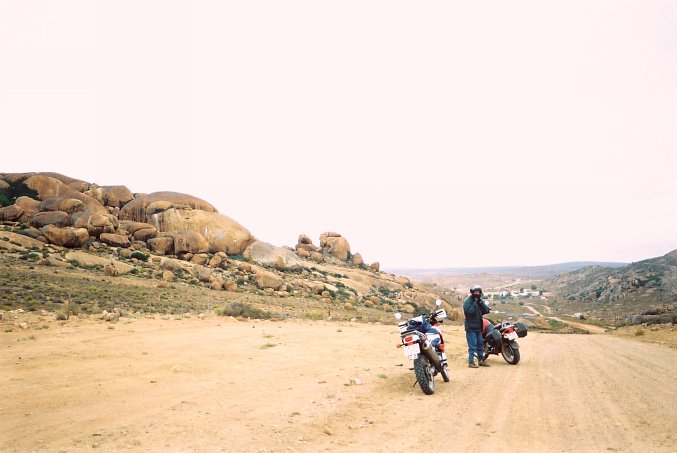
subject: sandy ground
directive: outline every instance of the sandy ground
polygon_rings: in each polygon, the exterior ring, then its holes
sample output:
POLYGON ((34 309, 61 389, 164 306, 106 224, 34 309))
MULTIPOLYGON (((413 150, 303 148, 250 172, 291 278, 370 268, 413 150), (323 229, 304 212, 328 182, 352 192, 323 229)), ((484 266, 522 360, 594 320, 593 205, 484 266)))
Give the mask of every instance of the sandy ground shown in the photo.
POLYGON ((410 364, 395 345, 399 339, 395 325, 312 322, 237 321, 232 319, 211 317, 204 319, 122 319, 115 325, 97 321, 70 320, 66 323, 52 322, 47 329, 14 330, 0 333, 0 452, 138 451, 143 452, 271 452, 364 451, 393 452, 432 449, 437 451, 622 452, 673 452, 677 446, 677 349, 608 335, 559 335, 531 333, 520 341, 521 363, 512 367, 496 356, 490 357, 491 368, 470 369, 466 367, 464 334, 459 326, 444 325, 449 354, 451 382, 445 384, 438 376, 436 394, 426 397, 415 383, 410 364))

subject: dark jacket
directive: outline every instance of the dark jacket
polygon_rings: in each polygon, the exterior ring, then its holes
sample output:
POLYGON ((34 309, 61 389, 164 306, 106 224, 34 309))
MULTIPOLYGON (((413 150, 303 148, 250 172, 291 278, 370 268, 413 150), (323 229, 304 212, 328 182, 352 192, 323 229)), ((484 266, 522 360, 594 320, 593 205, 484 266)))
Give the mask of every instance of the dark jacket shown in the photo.
POLYGON ((471 296, 466 298, 463 304, 463 308, 465 319, 464 323, 465 331, 478 332, 482 332, 483 319, 483 315, 489 313, 490 309, 482 299, 476 300, 471 296))

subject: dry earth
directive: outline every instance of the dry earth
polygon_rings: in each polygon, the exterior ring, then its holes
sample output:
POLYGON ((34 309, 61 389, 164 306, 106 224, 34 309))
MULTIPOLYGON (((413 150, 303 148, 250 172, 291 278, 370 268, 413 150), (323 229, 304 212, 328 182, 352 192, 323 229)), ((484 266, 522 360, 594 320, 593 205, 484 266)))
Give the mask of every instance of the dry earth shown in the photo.
POLYGON ((677 349, 608 335, 559 335, 531 333, 520 341, 522 361, 515 367, 492 355, 490 368, 470 369, 465 366, 464 335, 459 325, 445 325, 450 361, 451 383, 437 382, 436 394, 424 396, 396 345, 398 338, 395 325, 284 321, 241 321, 220 317, 169 319, 122 318, 117 325, 82 319, 51 323, 48 329, 0 331, 0 452, 43 451, 47 452, 112 451, 164 452, 411 451, 432 448, 438 451, 621 452, 673 452, 677 444, 677 349))

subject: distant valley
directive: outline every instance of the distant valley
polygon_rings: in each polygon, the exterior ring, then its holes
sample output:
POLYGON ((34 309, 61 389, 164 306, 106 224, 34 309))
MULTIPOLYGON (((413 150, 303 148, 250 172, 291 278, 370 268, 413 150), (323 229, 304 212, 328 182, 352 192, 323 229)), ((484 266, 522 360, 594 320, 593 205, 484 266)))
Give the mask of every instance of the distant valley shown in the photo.
POLYGON ((608 262, 571 262, 548 265, 429 269, 393 269, 395 273, 409 277, 413 281, 436 285, 467 294, 467 288, 474 284, 482 285, 488 298, 497 298, 501 294, 513 293, 510 298, 521 292, 525 297, 517 296, 525 304, 546 305, 555 312, 572 314, 583 313, 588 317, 633 324, 675 323, 677 317, 677 249, 663 256, 630 263, 608 262))

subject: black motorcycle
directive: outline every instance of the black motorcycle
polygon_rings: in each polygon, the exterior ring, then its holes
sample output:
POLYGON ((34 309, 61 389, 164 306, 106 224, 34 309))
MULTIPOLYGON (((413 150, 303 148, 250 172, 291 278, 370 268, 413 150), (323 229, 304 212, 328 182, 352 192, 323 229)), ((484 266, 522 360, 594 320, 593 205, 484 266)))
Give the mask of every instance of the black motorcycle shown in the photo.
MULTIPOLYGON (((403 349, 405 356, 413 361, 413 367, 416 377, 416 381, 426 395, 432 395, 435 390, 434 376, 440 374, 445 382, 449 382, 447 359, 444 350, 445 346, 439 325, 447 315, 444 309, 440 308, 442 301, 438 300, 436 304, 437 308, 427 315, 421 315, 398 323, 401 339, 401 343, 396 346, 403 349)), ((403 316, 396 312, 395 317, 399 321, 403 316)))
POLYGON ((507 321, 497 324, 495 324, 489 320, 485 320, 482 334, 484 341, 484 346, 483 353, 485 358, 490 354, 498 355, 500 353, 507 362, 512 365, 516 365, 520 360, 520 352, 517 338, 524 338, 527 334, 527 328, 522 322, 512 323, 507 321))

